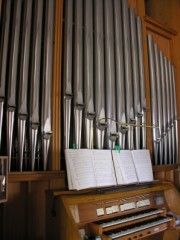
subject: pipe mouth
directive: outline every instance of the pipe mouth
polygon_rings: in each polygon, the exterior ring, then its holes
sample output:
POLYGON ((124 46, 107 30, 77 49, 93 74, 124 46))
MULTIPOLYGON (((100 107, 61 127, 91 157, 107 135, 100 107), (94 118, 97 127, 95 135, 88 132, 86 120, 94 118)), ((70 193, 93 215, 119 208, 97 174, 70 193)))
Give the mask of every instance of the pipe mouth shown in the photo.
POLYGON ((109 139, 114 142, 115 141, 116 141, 119 136, 119 134, 117 133, 110 133, 109 139))
POLYGON ((85 115, 86 118, 90 120, 93 120, 95 117, 95 112, 86 112, 85 115))
POLYGON ((143 111, 146 112, 150 111, 149 110, 148 107, 143 107, 143 111))
POLYGON ((5 101, 5 97, 0 97, 0 102, 4 102, 5 101))
POLYGON ((28 115, 26 114, 19 114, 18 117, 19 120, 21 120, 25 121, 26 120, 28 115))
POLYGON ((72 94, 65 94, 64 97, 64 99, 71 100, 73 96, 72 94))
POLYGON ((11 112, 15 112, 15 106, 8 106, 7 111, 11 112))
POLYGON ((142 118, 143 116, 143 112, 137 112, 137 116, 138 118, 142 118))
POLYGON ((155 138, 157 139, 153 141, 156 143, 160 143, 162 138, 161 137, 157 137, 159 138, 155 138))
POLYGON ((84 103, 76 103, 75 106, 76 110, 80 110, 78 111, 83 110, 84 106, 84 103))
POLYGON ((124 125, 121 125, 119 129, 119 131, 123 134, 125 134, 128 130, 129 129, 128 126, 124 125))
POLYGON ((42 134, 42 138, 45 139, 49 140, 51 138, 52 134, 52 132, 43 132, 42 134))
POLYGON ((39 123, 30 123, 30 128, 34 130, 37 130, 39 126, 39 123))
POLYGON ((104 131, 105 131, 105 130, 107 127, 107 122, 102 123, 98 122, 97 123, 96 125, 99 130, 104 131))

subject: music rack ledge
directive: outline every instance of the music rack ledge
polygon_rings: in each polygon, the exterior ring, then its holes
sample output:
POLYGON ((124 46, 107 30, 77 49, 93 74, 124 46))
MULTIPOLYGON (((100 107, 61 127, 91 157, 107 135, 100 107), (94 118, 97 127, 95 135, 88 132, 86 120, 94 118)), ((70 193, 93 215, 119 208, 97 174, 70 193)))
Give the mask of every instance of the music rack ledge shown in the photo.
POLYGON ((36 181, 52 180, 55 179, 62 179, 62 181, 65 177, 65 172, 63 171, 42 171, 32 172, 26 171, 24 172, 10 172, 8 175, 8 182, 19 182, 36 181))

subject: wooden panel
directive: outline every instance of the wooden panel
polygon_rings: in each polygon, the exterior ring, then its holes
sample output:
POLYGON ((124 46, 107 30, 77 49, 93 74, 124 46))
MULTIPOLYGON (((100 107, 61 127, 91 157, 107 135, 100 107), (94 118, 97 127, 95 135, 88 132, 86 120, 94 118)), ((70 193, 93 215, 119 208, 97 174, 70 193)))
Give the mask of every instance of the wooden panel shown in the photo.
POLYGON ((177 169, 177 165, 157 165, 153 166, 154 179, 159 180, 168 181, 174 183, 175 179, 175 172, 174 174, 176 167, 177 169))
POLYGON ((27 235, 28 236, 27 232, 28 220, 28 210, 26 206, 27 202, 27 184, 15 183, 11 183, 13 184, 9 184, 8 201, 4 206, 4 218, 3 220, 4 224, 3 239, 17 239, 21 240, 26 239, 27 235))
POLYGON ((47 190, 54 189, 65 189, 65 176, 64 172, 54 172, 54 177, 52 172, 40 173, 33 173, 29 174, 11 173, 9 177, 9 183, 8 202, 4 204, 2 209, 0 209, 0 222, 3 222, 3 230, 0 234, 0 239, 5 240, 12 239, 25 240, 23 239, 45 240, 46 238, 45 220, 46 208, 46 200, 45 195, 47 190), (21 177, 18 175, 22 175, 21 177))
POLYGON ((169 60, 171 60, 171 54, 172 50, 171 46, 172 44, 172 40, 177 36, 177 32, 176 32, 169 28, 165 27, 161 24, 155 22, 155 21, 148 17, 145 18, 146 24, 146 30, 147 34, 151 34, 153 37, 153 41, 158 45, 160 49, 169 60))
POLYGON ((170 0, 172 1, 166 0, 145 0, 145 10, 147 15, 152 17, 156 20, 164 24, 165 25, 170 27, 178 31, 179 31, 180 26, 180 22, 178 21, 177 21, 180 16, 179 17, 180 5, 180 1, 178 0, 170 0))
POLYGON ((54 37, 54 45, 53 72, 53 76, 52 97, 52 130, 51 153, 52 159, 50 169, 53 170, 60 170, 61 168, 60 164, 61 148, 61 134, 62 136, 61 127, 61 117, 62 119, 61 110, 61 59, 62 37, 62 24, 63 4, 63 0, 56 0, 55 3, 55 16, 54 37))
POLYGON ((9 182, 17 182, 34 181, 42 181, 47 180, 60 179, 64 181, 65 176, 65 172, 63 171, 45 171, 37 172, 33 171, 35 172, 10 172, 8 178, 9 182))

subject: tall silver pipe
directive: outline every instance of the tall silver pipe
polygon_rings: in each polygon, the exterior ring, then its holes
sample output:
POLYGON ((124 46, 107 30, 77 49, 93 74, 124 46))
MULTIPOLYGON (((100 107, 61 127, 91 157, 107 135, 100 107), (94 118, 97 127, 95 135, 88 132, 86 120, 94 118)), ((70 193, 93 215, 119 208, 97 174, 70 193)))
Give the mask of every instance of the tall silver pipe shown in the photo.
POLYGON ((44 34, 43 65, 43 71, 42 88, 43 92, 42 93, 42 103, 41 110, 42 108, 41 117, 41 132, 42 138, 43 160, 43 170, 47 170, 48 158, 48 154, 49 150, 50 140, 52 134, 51 119, 51 103, 52 75, 52 66, 53 62, 52 58, 53 54, 53 39, 54 17, 54 0, 46 0, 45 11, 45 27, 44 34))
MULTIPOLYGON (((140 103, 142 115, 141 122, 142 126, 144 124, 145 126, 146 122, 147 109, 146 100, 146 95, 145 82, 144 63, 143 47, 142 30, 142 21, 140 16, 137 16, 136 18, 137 30, 137 34, 138 52, 139 70, 140 89, 140 103)), ((141 147, 142 149, 146 149, 146 127, 141 127, 141 147)))
POLYGON ((94 109, 94 99, 93 82, 94 78, 93 77, 93 4, 92 0, 87 0, 85 1, 84 2, 85 6, 84 7, 85 11, 84 12, 85 19, 84 20, 85 25, 84 30, 84 92, 85 112, 85 146, 90 149, 94 148, 93 147, 94 140, 93 131, 93 126, 95 114, 94 109))
POLYGON ((6 75, 7 60, 8 48, 9 30, 10 23, 10 19, 11 1, 9 0, 3 2, 2 14, 1 21, 1 31, 0 50, 0 147, 1 149, 2 133, 2 127, 4 112, 4 103, 5 93, 6 75))
POLYGON ((174 112, 174 126, 175 142, 175 163, 178 163, 178 121, 177 108, 176 93, 175 78, 175 70, 173 65, 171 66, 172 68, 172 80, 173 96, 173 104, 174 108, 173 106, 174 112))
MULTIPOLYGON (((142 114, 140 102, 140 93, 139 76, 140 78, 139 71, 138 52, 137 37, 137 33, 136 22, 135 13, 133 8, 129 8, 130 22, 131 49, 132 65, 132 69, 133 89, 133 99, 134 109, 135 121, 137 125, 140 125, 141 121, 142 123, 141 117, 142 119, 142 114)), ((135 134, 134 148, 136 149, 140 149, 140 127, 136 126, 134 130, 135 134)))
POLYGON ((162 126, 162 91, 160 75, 160 60, 159 49, 157 45, 158 44, 154 44, 154 48, 155 64, 156 77, 155 81, 156 83, 155 90, 156 88, 157 105, 157 117, 159 129, 159 135, 160 139, 158 152, 159 152, 158 156, 159 162, 162 166, 163 158, 163 143, 162 128, 163 124, 162 126))
POLYGON ((73 41, 72 36, 73 16, 73 0, 68 0, 64 2, 65 6, 65 10, 64 29, 64 39, 63 44, 64 42, 63 53, 63 86, 64 106, 64 148, 68 150, 70 143, 70 128, 71 112, 72 92, 72 39, 73 41))
POLYGON ((75 137, 75 144, 77 149, 81 148, 81 144, 82 124, 82 112, 84 107, 83 94, 83 79, 82 81, 83 75, 83 69, 82 65, 83 55, 83 10, 83 4, 82 0, 76 0, 75 3, 75 24, 74 31, 75 35, 74 36, 74 119, 75 125, 74 124, 75 137))
POLYGON ((8 84, 7 105, 7 149, 9 161, 9 172, 11 168, 11 158, 12 144, 12 140, 14 124, 14 116, 16 105, 16 92, 17 72, 18 53, 19 45, 19 39, 20 27, 21 9, 22 1, 20 0, 16 0, 15 2, 14 0, 13 20, 12 33, 10 50, 10 54, 9 75, 8 84))
POLYGON ((166 164, 167 164, 167 132, 166 127, 167 113, 166 102, 166 98, 165 77, 165 69, 164 56, 161 50, 160 52, 160 65, 161 81, 161 86, 162 92, 161 90, 162 104, 162 129, 163 145, 163 163, 166 164))
MULTIPOLYGON (((152 125, 156 126, 158 125, 157 112, 157 103, 156 88, 155 84, 156 78, 155 66, 154 51, 154 47, 152 35, 148 34, 147 38, 148 42, 148 49, 149 67, 150 80, 151 98, 151 109, 152 111, 151 118, 152 125)), ((159 135, 159 129, 155 128, 152 128, 153 144, 153 150, 154 162, 157 166, 158 162, 158 153, 159 135)))
POLYGON ((171 156, 172 150, 171 148, 172 146, 170 126, 170 99, 169 82, 169 73, 168 64, 168 60, 164 55, 165 69, 165 82, 166 98, 166 104, 167 114, 166 125, 167 133, 168 149, 168 163, 171 164, 171 162, 172 154, 171 156))
POLYGON ((31 168, 32 172, 34 170, 35 162, 35 157, 37 141, 37 137, 39 125, 39 96, 40 74, 40 63, 41 49, 42 27, 42 22, 43 4, 43 0, 37 0, 39 1, 35 1, 34 20, 33 27, 33 38, 32 49, 31 70, 31 76, 30 83, 31 81, 30 92, 30 107, 29 111, 30 125, 30 146, 31 164, 31 168))
POLYGON ((100 149, 104 148, 104 142, 105 130, 107 126, 107 124, 105 118, 105 86, 104 65, 104 32, 103 11, 103 0, 97 0, 99 1, 94 1, 94 49, 95 49, 94 53, 95 65, 94 63, 95 69, 95 102, 96 124, 96 148, 100 149))
POLYGON ((117 138, 116 121, 115 97, 115 72, 114 51, 114 41, 113 20, 113 8, 112 1, 110 0, 104 0, 104 6, 105 38, 105 74, 106 83, 105 81, 106 91, 106 110, 108 127, 107 128, 107 139, 106 137, 107 144, 107 148, 109 149, 113 149, 115 145, 115 142, 117 138))
POLYGON ((175 162, 175 143, 174 126, 174 101, 173 92, 172 73, 172 69, 170 60, 168 60, 169 77, 169 90, 170 96, 169 94, 170 100, 170 125, 171 139, 172 143, 171 144, 172 153, 171 154, 171 158, 172 162, 170 163, 174 164, 175 162))
MULTIPOLYGON (((126 107, 126 115, 127 123, 134 123, 135 119, 134 117, 133 102, 132 80, 132 71, 131 54, 130 35, 129 15, 128 6, 128 1, 126 0, 122 0, 122 25, 123 29, 124 55, 125 76, 125 87, 126 107)), ((129 149, 133 149, 134 147, 133 127, 129 125, 129 129, 127 135, 127 148, 129 149)))
POLYGON ((116 108, 117 122, 122 124, 118 124, 118 135, 119 135, 117 140, 118 144, 121 148, 121 149, 125 149, 125 138, 127 129, 126 124, 125 103, 125 93, 124 72, 124 68, 123 47, 123 41, 122 28, 118 26, 122 26, 122 21, 121 4, 119 0, 115 0, 114 3, 114 10, 115 40, 115 51, 116 81, 116 108))
POLYGON ((32 5, 32 1, 30 0, 26 0, 24 1, 24 5, 23 12, 24 10, 23 24, 22 41, 21 50, 20 71, 19 88, 18 109, 18 140, 19 160, 20 161, 19 168, 21 172, 23 168, 23 157, 25 140, 26 136, 25 132, 26 132, 27 109, 27 94, 28 78, 29 60, 30 40, 31 21, 32 5))

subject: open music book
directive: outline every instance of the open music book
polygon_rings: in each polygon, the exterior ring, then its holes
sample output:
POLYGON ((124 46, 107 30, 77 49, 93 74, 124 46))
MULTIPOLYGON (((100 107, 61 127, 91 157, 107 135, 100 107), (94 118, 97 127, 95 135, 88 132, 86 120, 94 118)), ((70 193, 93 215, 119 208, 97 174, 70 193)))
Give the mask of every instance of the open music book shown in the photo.
POLYGON ((68 184, 69 190, 75 189, 78 190, 89 188, 103 187, 121 185, 132 183, 145 182, 153 181, 153 174, 151 160, 150 155, 148 150, 122 150, 119 152, 116 150, 108 150, 86 149, 65 149, 65 156, 67 172, 68 184))

